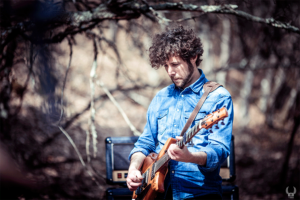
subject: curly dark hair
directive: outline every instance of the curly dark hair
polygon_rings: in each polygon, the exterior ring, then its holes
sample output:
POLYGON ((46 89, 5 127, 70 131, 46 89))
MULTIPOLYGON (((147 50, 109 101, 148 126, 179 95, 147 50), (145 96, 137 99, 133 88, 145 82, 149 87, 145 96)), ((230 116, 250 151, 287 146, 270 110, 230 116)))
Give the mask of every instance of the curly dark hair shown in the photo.
POLYGON ((200 38, 196 36, 192 29, 188 30, 184 29, 182 25, 178 27, 173 29, 169 29, 165 32, 161 34, 156 34, 153 39, 152 45, 149 49, 149 53, 150 61, 152 68, 158 69, 158 68, 166 63, 170 56, 180 56, 185 62, 190 63, 190 59, 197 55, 196 66, 198 66, 202 60, 199 58, 202 56, 203 52, 202 44, 200 38))

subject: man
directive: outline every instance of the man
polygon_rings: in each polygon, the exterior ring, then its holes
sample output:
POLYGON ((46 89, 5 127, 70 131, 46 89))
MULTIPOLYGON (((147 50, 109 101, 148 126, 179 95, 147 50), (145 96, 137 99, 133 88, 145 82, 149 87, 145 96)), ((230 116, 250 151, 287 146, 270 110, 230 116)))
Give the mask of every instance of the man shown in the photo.
MULTIPOLYGON (((150 48, 150 61, 153 68, 157 68, 163 66, 174 84, 171 85, 159 91, 152 101, 148 109, 147 116, 147 122, 143 133, 139 138, 129 156, 131 162, 129 168, 127 180, 128 188, 132 191, 136 190, 141 184, 142 178, 140 169, 145 158, 149 153, 154 152, 159 153, 169 137, 178 138, 187 120, 204 92, 203 85, 208 81, 202 71, 196 67, 200 64, 203 51, 200 39, 196 36, 192 30, 186 30, 181 26, 163 33, 155 35, 152 46, 150 48)), ((219 173, 221 163, 229 156, 232 131, 233 115, 233 106, 230 94, 226 89, 220 87, 209 94, 207 98, 192 124, 191 128, 201 119, 212 112, 226 106, 229 115, 224 121, 225 125, 212 126, 213 134, 209 130, 203 129, 196 134, 192 140, 193 145, 180 149, 176 144, 172 144, 168 149, 168 153, 172 160, 169 163, 169 172, 166 177, 165 182, 165 194, 159 195, 158 199, 221 199, 222 194, 222 190, 221 186, 222 180, 219 173)))

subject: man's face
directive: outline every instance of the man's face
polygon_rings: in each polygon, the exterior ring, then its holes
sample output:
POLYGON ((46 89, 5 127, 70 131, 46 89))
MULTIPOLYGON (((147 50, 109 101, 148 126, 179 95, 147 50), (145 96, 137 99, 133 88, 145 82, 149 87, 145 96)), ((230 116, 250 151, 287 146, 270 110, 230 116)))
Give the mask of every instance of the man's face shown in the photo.
POLYGON ((198 79, 195 79, 195 67, 190 62, 188 63, 181 59, 181 58, 177 56, 173 56, 169 58, 169 60, 165 63, 164 67, 172 81, 177 87, 182 88, 182 89, 187 87, 193 83, 193 82, 198 79))

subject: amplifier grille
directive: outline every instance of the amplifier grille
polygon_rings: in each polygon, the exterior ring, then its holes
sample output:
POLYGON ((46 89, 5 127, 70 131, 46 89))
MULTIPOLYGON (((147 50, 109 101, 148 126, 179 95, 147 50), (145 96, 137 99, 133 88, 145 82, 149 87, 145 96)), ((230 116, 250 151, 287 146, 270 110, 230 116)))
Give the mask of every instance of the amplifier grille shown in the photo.
POLYGON ((113 170, 128 170, 129 166, 130 163, 128 159, 129 153, 130 153, 134 146, 133 142, 132 144, 125 143, 127 144, 121 143, 116 143, 118 144, 113 144, 113 149, 112 147, 113 155, 112 153, 113 157, 112 161, 113 163, 113 170))

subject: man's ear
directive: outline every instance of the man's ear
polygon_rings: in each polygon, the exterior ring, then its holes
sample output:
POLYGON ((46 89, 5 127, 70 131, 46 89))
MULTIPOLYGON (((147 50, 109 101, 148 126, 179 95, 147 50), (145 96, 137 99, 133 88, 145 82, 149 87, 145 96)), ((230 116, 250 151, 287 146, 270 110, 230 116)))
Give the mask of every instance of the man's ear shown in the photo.
POLYGON ((196 64, 195 63, 197 59, 198 55, 196 55, 190 59, 190 61, 192 64, 196 64))

